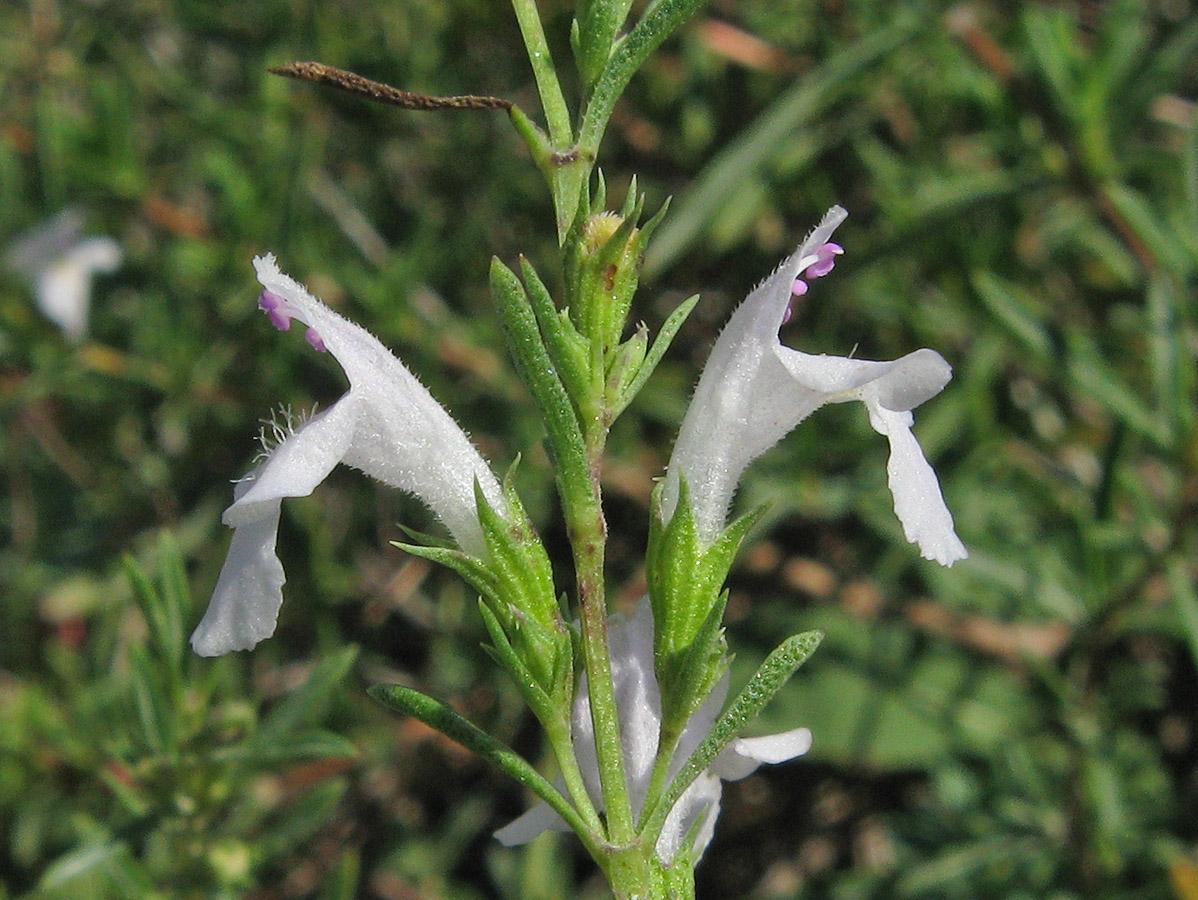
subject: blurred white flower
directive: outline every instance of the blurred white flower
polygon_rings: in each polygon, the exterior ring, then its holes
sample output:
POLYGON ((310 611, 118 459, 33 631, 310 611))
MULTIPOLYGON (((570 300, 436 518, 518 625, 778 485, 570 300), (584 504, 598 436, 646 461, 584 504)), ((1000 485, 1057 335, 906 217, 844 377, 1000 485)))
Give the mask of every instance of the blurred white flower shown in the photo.
POLYGON ((91 302, 92 280, 97 273, 112 273, 119 267, 124 255, 118 243, 109 237, 83 238, 84 217, 80 210, 70 207, 12 244, 5 255, 10 268, 26 277, 33 288, 38 308, 72 340, 79 341, 86 334, 91 302))
POLYGON ((271 254, 253 260, 263 292, 259 303, 277 327, 286 330, 294 318, 308 326, 307 337, 316 349, 329 351, 340 363, 350 382, 349 391, 329 409, 310 418, 275 426, 276 445, 266 448, 263 461, 234 487, 235 502, 225 511, 222 521, 234 529, 232 543, 207 612, 191 638, 192 648, 201 655, 213 656, 250 647, 274 633, 285 577, 275 549, 282 499, 308 495, 341 462, 388 484, 414 494, 432 509, 464 550, 480 555, 486 552, 474 494, 476 481, 489 502, 502 512, 507 508, 497 480, 466 434, 420 382, 372 334, 329 309, 298 283, 280 272, 271 254))
POLYGON ((780 344, 777 332, 788 316, 792 295, 802 295, 808 288, 800 276, 811 278, 826 275, 843 249, 828 240, 848 213, 834 206, 802 245, 736 309, 713 348, 683 422, 667 471, 661 513, 668 521, 678 502, 680 476, 686 479, 700 535, 709 543, 722 531, 735 488, 746 467, 819 407, 831 402, 862 401, 874 429, 888 438, 890 445, 888 476, 896 511, 908 540, 918 545, 924 557, 948 565, 969 555, 956 533, 936 476, 912 434, 912 409, 939 393, 951 378, 951 368, 937 352, 923 348, 894 361, 881 362, 803 353, 780 344))
MULTIPOLYGON (((645 804, 657 752, 661 722, 661 694, 654 670, 652 609, 647 598, 639 604, 631 620, 615 615, 609 621, 608 631, 626 773, 634 817, 639 816, 645 804)), ((780 734, 733 741, 682 795, 669 814, 655 848, 658 858, 668 865, 683 851, 697 861, 711 840, 719 810, 722 780, 740 780, 762 765, 784 762, 804 754, 811 748, 811 732, 804 727, 780 734), (698 822, 693 845, 686 848, 683 844, 698 822)), ((603 808, 598 763, 585 674, 574 705, 572 730, 575 750, 590 795, 598 810, 603 808)), ((711 731, 723 707, 730 683, 726 673, 708 698, 688 722, 671 760, 670 777, 676 774, 711 731)), ((542 801, 494 834, 508 847, 527 843, 545 830, 569 831, 564 821, 542 801)))

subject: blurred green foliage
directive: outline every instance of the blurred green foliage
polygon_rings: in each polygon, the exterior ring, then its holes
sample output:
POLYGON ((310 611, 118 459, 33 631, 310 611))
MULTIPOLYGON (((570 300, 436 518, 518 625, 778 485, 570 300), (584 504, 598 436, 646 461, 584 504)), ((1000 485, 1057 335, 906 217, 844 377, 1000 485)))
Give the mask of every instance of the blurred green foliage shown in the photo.
MULTIPOLYGON (((655 378, 617 427, 608 479, 613 587, 636 599, 651 478, 661 473, 696 371, 726 314, 834 201, 849 208, 841 264, 806 297, 783 337, 803 350, 888 358, 929 345, 955 365, 955 380, 916 423, 973 557, 948 571, 923 562, 902 539, 884 484, 885 447, 857 408, 826 408, 751 470, 740 504, 771 503, 731 584, 730 631, 741 679, 783 636, 818 626, 828 639, 765 716, 763 730, 809 725, 817 738, 811 758, 734 785, 699 877, 701 896, 771 898, 1198 898, 1198 429, 1196 422, 1198 336, 1198 17, 1190 0, 996 3, 718 0, 650 62, 617 112, 603 166, 617 201, 630 176, 674 206, 650 253, 639 313, 654 326, 690 291, 704 296, 655 378)), ((419 506, 340 471, 311 498, 285 505, 280 546, 290 581, 278 635, 252 653, 214 662, 193 658, 181 642, 199 617, 228 543, 218 515, 254 454, 257 423, 278 408, 330 403, 343 389, 335 364, 261 321, 248 257, 262 251, 394 347, 502 469, 521 452, 521 493, 552 548, 562 546, 536 422, 502 352, 485 285, 489 255, 529 254, 549 278, 553 239, 550 200, 502 115, 397 113, 265 75, 268 65, 317 58, 408 89, 507 96, 531 110, 535 98, 510 10, 498 0, 395 0, 385 3, 20 0, 0 6, 0 242, 75 204, 126 249, 125 267, 97 282, 91 336, 73 346, 36 313, 24 281, 0 272, 0 897, 571 897, 603 894, 564 838, 545 836, 524 853, 498 848, 487 835, 525 804, 517 791, 443 739, 368 702, 365 683, 406 680, 452 700, 469 717, 538 759, 537 734, 483 652, 473 595, 456 579, 390 547, 401 523, 432 527, 419 506)), ((546 0, 554 52, 566 54, 567 2, 546 0)))

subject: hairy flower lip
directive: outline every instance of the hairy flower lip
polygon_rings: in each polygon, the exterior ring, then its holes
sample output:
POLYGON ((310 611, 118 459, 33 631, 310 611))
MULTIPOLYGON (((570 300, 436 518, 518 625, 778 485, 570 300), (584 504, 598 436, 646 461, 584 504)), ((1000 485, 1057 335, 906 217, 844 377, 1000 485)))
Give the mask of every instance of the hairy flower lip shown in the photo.
POLYGON ((328 409, 303 421, 266 454, 265 459, 235 486, 233 503, 224 513, 221 521, 234 529, 233 539, 208 610, 191 637, 194 651, 207 657, 250 648, 274 632, 285 576, 275 551, 282 499, 309 495, 339 463, 349 465, 391 486, 413 493, 430 507, 464 550, 478 555, 486 552, 475 499, 475 483, 496 510, 506 511, 506 502, 496 478, 461 428, 412 373, 369 332, 329 309, 298 283, 280 271, 272 255, 254 259, 258 277, 269 300, 261 305, 278 328, 295 318, 308 326, 310 342, 318 349, 327 349, 344 369, 350 389, 328 409))
POLYGON ((872 428, 887 437, 891 447, 888 474, 897 514, 908 539, 918 545, 924 557, 948 565, 969 555, 956 533, 936 477, 913 436, 911 410, 940 392, 951 378, 951 367, 935 350, 921 349, 893 361, 873 361, 803 353, 781 344, 778 335, 800 275, 816 277, 829 272, 841 247, 829 240, 848 213, 834 205, 803 243, 734 311, 711 352, 681 426, 667 471, 661 504, 662 517, 669 521, 680 496, 680 478, 686 478, 700 536, 707 543, 714 541, 723 528, 736 486, 746 467, 823 404, 858 400, 867 407, 872 428))

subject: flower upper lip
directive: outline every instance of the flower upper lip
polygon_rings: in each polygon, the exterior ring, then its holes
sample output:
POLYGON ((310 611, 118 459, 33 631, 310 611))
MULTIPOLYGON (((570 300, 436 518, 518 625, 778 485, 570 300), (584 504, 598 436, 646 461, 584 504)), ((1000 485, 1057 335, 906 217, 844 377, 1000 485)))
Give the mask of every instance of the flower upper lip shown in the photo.
POLYGON ((918 544, 925 557, 948 565, 969 555, 956 534, 935 475, 911 433, 911 409, 940 392, 952 376, 948 363, 935 350, 921 349, 894 361, 882 362, 804 353, 782 345, 777 333, 786 316, 799 275, 826 275, 836 251, 827 249, 831 235, 848 214, 835 205, 801 246, 735 310, 712 350, 682 424, 667 471, 661 506, 662 517, 669 520, 680 497, 680 479, 686 478, 700 536, 710 544, 721 532, 738 481, 746 467, 819 407, 827 403, 859 400, 868 407, 871 425, 889 439, 891 451, 888 473, 897 513, 909 540, 918 544))
POLYGON ((274 632, 285 577, 275 552, 281 500, 309 494, 341 462, 384 482, 415 494, 435 512, 464 551, 477 554, 486 552, 474 494, 476 483, 494 509, 507 509, 498 481, 462 429, 407 368, 371 334, 328 308, 280 270, 271 255, 253 260, 260 282, 273 299, 266 309, 277 326, 296 318, 309 327, 309 340, 320 349, 326 349, 339 361, 350 383, 349 391, 329 409, 302 422, 268 453, 264 461, 236 486, 234 502, 221 519, 236 531, 208 611, 192 636, 192 647, 202 655, 217 655, 236 649, 247 649, 274 632))

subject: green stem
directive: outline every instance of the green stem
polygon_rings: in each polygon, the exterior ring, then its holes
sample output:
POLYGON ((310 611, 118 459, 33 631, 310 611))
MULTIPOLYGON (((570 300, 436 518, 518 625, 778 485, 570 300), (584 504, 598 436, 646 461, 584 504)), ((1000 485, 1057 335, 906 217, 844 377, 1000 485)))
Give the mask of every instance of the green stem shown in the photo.
MULTIPOLYGON (((665 790, 668 783, 670 766, 677 748, 681 733, 671 734, 662 733, 659 737, 659 745, 652 772, 646 798, 652 798, 660 796, 665 790)), ((647 818, 647 814, 652 804, 647 802, 645 807, 642 811, 641 820, 638 824, 638 830, 642 830, 647 818)))
POLYGON ((594 162, 594 153, 581 151, 574 145, 573 128, 570 111, 563 94, 544 32, 535 0, 512 0, 513 6, 534 74, 548 129, 548 140, 516 107, 511 108, 513 121, 547 179, 554 202, 559 242, 564 240, 576 213, 581 195, 588 181, 594 162))
POLYGON ((602 512, 597 465, 592 467, 593 482, 587 496, 578 504, 566 503, 580 596, 582 643, 600 778, 608 824, 608 839, 614 845, 626 845, 633 840, 634 826, 627 784, 621 735, 608 640, 604 574, 606 527, 602 512))
POLYGON ((693 900, 695 894, 693 861, 686 855, 667 866, 655 857, 655 844, 642 838, 630 846, 612 850, 600 862, 616 900, 693 900))
POLYGON ((558 80, 555 67, 544 32, 535 0, 511 0, 527 51, 537 85, 551 140, 556 149, 568 148, 572 142, 572 130, 570 113, 558 80))
POLYGON ((546 732, 557 759, 562 778, 580 816, 596 835, 603 833, 603 826, 587 788, 576 755, 569 721, 564 722, 561 727, 543 721, 546 732))

